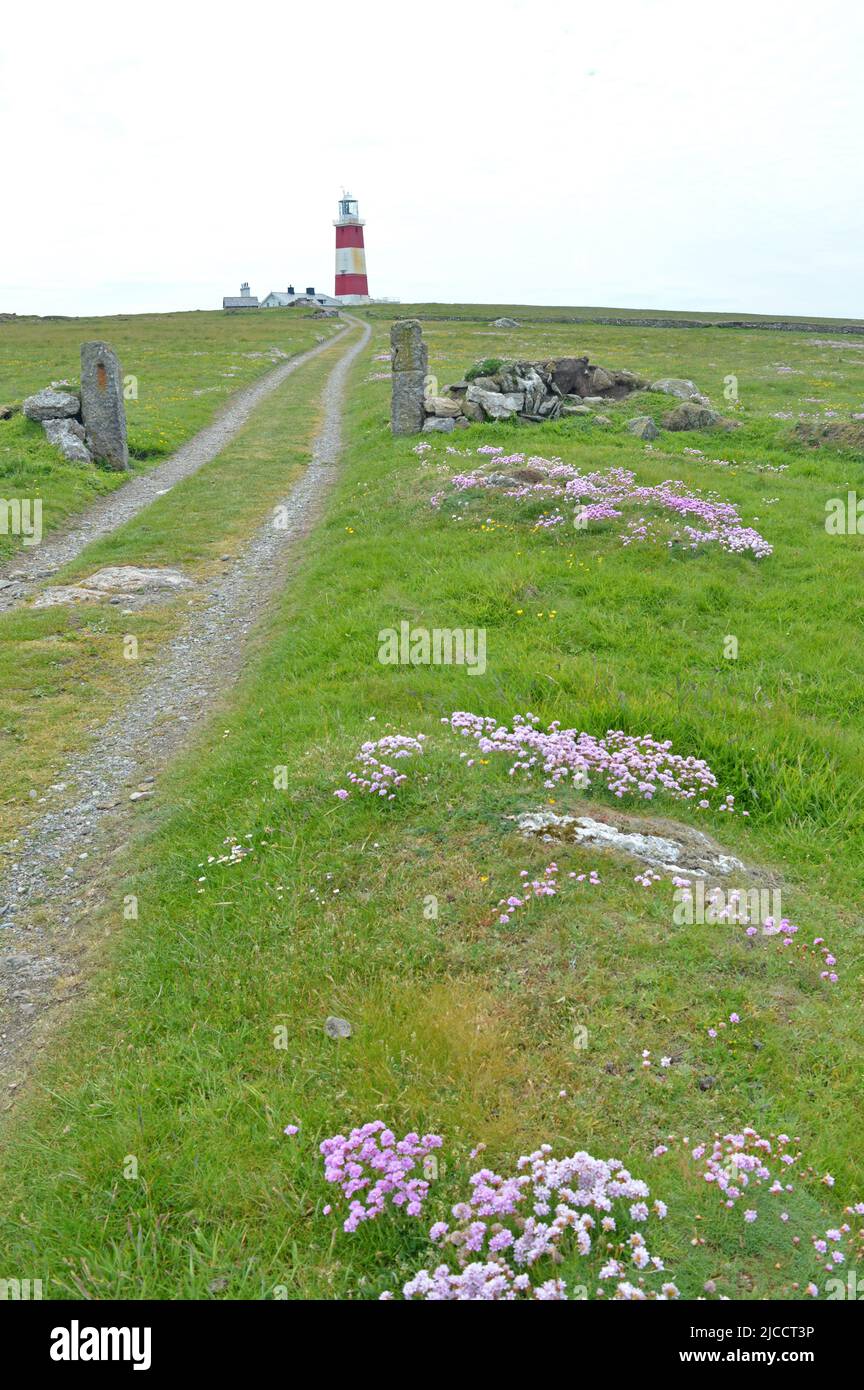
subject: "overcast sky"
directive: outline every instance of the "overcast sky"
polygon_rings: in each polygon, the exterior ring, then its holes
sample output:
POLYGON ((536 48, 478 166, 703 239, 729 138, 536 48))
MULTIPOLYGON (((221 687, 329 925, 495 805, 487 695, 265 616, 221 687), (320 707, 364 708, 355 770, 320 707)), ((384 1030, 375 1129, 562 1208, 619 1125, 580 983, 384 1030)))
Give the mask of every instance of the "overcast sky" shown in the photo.
POLYGON ((0 149, 2 153, 0 312, 77 314, 218 307, 247 278, 258 297, 291 284, 333 290, 333 220, 343 185, 357 197, 365 220, 370 293, 399 299, 759 311, 864 317, 864 200, 862 196, 864 9, 857 0, 823 0, 816 8, 784 0, 618 0, 613 6, 556 0, 438 0, 431 8, 404 0, 333 0, 301 8, 252 0, 232 5, 90 0, 73 6, 49 2, 6 7, 0 56, 0 149))

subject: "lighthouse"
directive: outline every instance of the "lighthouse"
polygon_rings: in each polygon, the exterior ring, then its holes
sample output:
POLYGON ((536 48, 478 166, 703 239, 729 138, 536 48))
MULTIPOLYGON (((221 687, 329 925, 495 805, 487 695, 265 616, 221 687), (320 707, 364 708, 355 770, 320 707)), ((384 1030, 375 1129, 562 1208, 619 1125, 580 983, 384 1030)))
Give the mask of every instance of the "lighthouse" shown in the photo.
POLYGON ((358 202, 345 192, 339 203, 339 216, 335 223, 336 232, 335 296, 347 304, 365 303, 369 301, 364 245, 363 222, 358 213, 358 202))

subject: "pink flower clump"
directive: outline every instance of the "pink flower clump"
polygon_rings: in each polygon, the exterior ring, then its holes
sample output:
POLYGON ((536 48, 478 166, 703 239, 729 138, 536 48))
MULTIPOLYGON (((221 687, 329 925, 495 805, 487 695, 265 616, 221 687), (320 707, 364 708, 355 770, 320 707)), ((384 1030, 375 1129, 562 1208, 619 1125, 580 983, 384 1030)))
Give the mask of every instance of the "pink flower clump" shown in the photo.
POLYGON ((353 1129, 347 1137, 339 1134, 323 1141, 319 1147, 325 1162, 325 1177, 328 1182, 338 1184, 349 1205, 343 1228, 348 1233, 355 1232, 360 1224, 380 1217, 388 1203, 397 1208, 404 1208, 410 1216, 419 1216, 429 1190, 429 1181, 419 1174, 434 1150, 441 1147, 442 1137, 430 1133, 422 1137, 412 1132, 397 1140, 395 1134, 380 1120, 353 1129))
MULTIPOLYGON (((453 475, 448 482, 453 493, 490 489, 511 500, 561 501, 574 504, 573 521, 578 525, 622 518, 624 508, 648 508, 654 514, 631 520, 623 531, 622 544, 663 541, 669 546, 695 550, 714 543, 727 552, 762 558, 772 555, 773 547, 754 528, 745 526, 735 505, 710 493, 706 496, 675 479, 652 486, 637 484, 634 472, 616 467, 584 474, 575 466, 556 459, 495 452, 493 473, 479 467, 453 475), (542 477, 525 482, 507 478, 507 469, 527 467, 542 477)), ((535 529, 548 529, 565 523, 564 513, 558 508, 535 521, 535 529)), ((438 492, 431 499, 431 505, 439 508, 447 493, 438 492)))
POLYGON ((468 1199, 452 1207, 453 1223, 437 1221, 430 1231, 430 1240, 451 1258, 421 1270, 402 1286, 402 1297, 427 1301, 568 1301, 567 1282, 559 1278, 532 1278, 533 1268, 547 1259, 554 1265, 569 1255, 594 1256, 601 1265, 595 1297, 602 1297, 609 1286, 615 1298, 629 1300, 677 1298, 679 1289, 669 1281, 655 1289, 645 1285, 645 1277, 662 1272, 663 1261, 650 1255, 643 1233, 635 1227, 666 1216, 666 1205, 656 1200, 650 1209, 648 1184, 633 1177, 618 1159, 598 1160, 582 1150, 562 1159, 554 1159, 550 1145, 546 1144, 518 1161, 516 1173, 505 1177, 485 1168, 471 1175, 468 1199))
POLYGON ((650 735, 635 736, 611 729, 601 738, 573 728, 564 730, 556 720, 544 731, 537 727, 539 721, 531 713, 514 718, 512 730, 493 718, 486 718, 464 711, 457 711, 444 721, 460 736, 473 739, 483 755, 502 753, 515 756, 508 774, 524 773, 529 777, 539 770, 545 775, 544 786, 550 789, 569 777, 575 786, 588 787, 595 776, 618 798, 633 794, 650 802, 659 791, 679 800, 689 800, 717 787, 717 779, 705 761, 672 753, 670 741, 658 742, 650 735))
MULTIPOLYGON (((692 1156, 701 1166, 701 1175, 706 1183, 713 1186, 727 1207, 733 1208, 740 1199, 762 1185, 775 1183, 775 1167, 787 1173, 798 1157, 787 1152, 790 1137, 782 1134, 773 1139, 762 1137, 753 1127, 746 1127, 739 1133, 731 1132, 721 1136, 715 1135, 709 1151, 707 1144, 692 1149, 692 1156)), ((784 1192, 792 1189, 779 1183, 769 1191, 784 1192)), ((746 1221, 754 1219, 745 1215, 746 1221)))
MULTIPOLYGON (((347 772, 348 779, 363 793, 385 797, 391 801, 395 799, 396 789, 407 780, 407 776, 391 764, 422 754, 425 735, 419 734, 415 737, 398 734, 384 736, 376 741, 367 741, 361 747, 356 760, 362 765, 363 773, 347 772)), ((348 794, 341 789, 333 793, 342 799, 348 794)))

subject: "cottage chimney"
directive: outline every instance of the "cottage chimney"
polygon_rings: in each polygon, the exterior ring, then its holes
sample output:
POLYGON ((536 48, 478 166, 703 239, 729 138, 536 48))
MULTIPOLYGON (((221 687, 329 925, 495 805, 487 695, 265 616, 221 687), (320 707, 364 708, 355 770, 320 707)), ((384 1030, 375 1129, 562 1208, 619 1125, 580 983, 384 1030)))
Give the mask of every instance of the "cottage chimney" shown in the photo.
POLYGON ((242 282, 240 292, 241 297, 250 297, 250 287, 248 282, 242 282))

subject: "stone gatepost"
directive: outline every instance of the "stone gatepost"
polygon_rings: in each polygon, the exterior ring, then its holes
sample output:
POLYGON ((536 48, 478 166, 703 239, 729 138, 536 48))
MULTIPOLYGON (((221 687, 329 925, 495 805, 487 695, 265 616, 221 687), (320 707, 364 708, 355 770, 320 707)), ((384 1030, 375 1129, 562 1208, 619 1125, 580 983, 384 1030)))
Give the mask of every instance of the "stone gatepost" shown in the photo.
POLYGON ((392 434, 399 436, 421 433, 425 419, 424 400, 428 360, 427 348, 423 341, 421 325, 417 319, 398 320, 391 329, 392 396, 391 419, 392 434))
POLYGON ((129 462, 122 374, 117 356, 107 344, 96 341, 83 343, 81 347, 81 407, 86 443, 94 459, 116 470, 126 469, 129 462))

